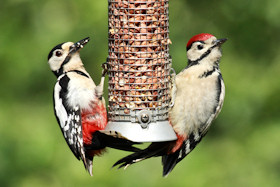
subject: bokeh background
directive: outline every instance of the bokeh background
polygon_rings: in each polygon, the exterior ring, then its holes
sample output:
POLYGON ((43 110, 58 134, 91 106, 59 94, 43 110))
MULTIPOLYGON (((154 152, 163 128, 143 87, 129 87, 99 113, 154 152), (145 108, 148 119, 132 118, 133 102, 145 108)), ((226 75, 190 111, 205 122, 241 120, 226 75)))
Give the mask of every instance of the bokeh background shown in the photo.
POLYGON ((0 92, 0 180, 1 186, 120 186, 124 187, 137 186, 243 186, 280 186, 280 113, 280 44, 280 1, 274 0, 263 1, 259 0, 218 0, 210 1, 170 0, 170 37, 173 43, 170 47, 174 69, 178 72, 187 65, 185 47, 189 37, 202 32, 209 32, 220 38, 226 37, 230 39, 224 44, 221 68, 226 85, 226 96, 223 110, 206 137, 190 155, 177 165, 173 172, 166 178, 161 177, 162 170, 160 158, 153 158, 130 167, 126 170, 111 169, 112 163, 129 153, 111 149, 102 157, 95 158, 93 169, 94 176, 90 177, 83 168, 83 164, 77 161, 66 144, 54 117, 52 103, 52 90, 57 78, 50 72, 47 62, 47 56, 51 48, 64 41, 77 41, 87 36, 91 36, 91 40, 82 53, 86 68, 97 83, 101 74, 101 65, 107 58, 107 0, 96 1, 54 0, 43 1, 27 0, 2 0, 0 7, 0 76, 1 83, 0 92))

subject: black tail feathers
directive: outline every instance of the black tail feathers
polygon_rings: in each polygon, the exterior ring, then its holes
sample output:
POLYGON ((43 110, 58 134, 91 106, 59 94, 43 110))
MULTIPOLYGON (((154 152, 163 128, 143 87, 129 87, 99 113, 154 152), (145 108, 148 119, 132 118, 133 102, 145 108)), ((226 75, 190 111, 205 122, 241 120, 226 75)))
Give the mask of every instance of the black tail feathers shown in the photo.
POLYGON ((152 143, 150 146, 143 150, 141 150, 132 154, 129 155, 117 161, 113 166, 114 167, 118 165, 121 165, 117 168, 119 169, 123 167, 126 167, 130 165, 141 161, 152 157, 162 156, 162 155, 166 154, 167 150, 168 150, 169 144, 168 142, 155 142, 157 143, 152 143))
POLYGON ((86 149, 91 150, 95 150, 102 149, 106 147, 109 147, 126 151, 136 152, 142 150, 138 148, 133 146, 133 145, 137 144, 141 144, 139 143, 130 141, 130 140, 125 139, 121 138, 117 138, 97 131, 93 134, 92 143, 92 144, 85 147, 86 149))
POLYGON ((178 162, 179 152, 179 151, 176 152, 172 154, 168 155, 166 155, 162 156, 163 173, 163 177, 167 177, 170 172, 171 172, 178 162))
POLYGON ((193 134, 191 134, 187 140, 185 140, 179 150, 171 154, 165 155, 162 157, 163 173, 164 178, 166 176, 173 170, 177 163, 178 163, 188 155, 197 145, 201 140, 201 138, 204 136, 201 136, 197 139, 196 140, 193 134))

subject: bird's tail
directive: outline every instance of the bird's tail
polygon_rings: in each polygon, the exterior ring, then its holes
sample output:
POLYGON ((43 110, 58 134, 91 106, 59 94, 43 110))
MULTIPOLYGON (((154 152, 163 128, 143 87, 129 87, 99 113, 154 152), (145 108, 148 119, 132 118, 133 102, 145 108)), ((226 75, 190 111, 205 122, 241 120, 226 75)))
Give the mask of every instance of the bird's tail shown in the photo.
POLYGON ((161 156, 164 154, 166 154, 166 152, 169 146, 169 143, 165 142, 155 142, 157 143, 152 143, 148 148, 139 151, 129 155, 117 161, 113 166, 114 167, 118 165, 119 165, 118 169, 125 167, 125 168, 132 164, 136 163, 141 161, 152 157, 161 156))
POLYGON ((203 136, 204 135, 198 136, 200 137, 196 139, 194 135, 192 133, 188 138, 187 140, 183 141, 182 146, 178 150, 173 153, 164 155, 162 156, 163 174, 164 177, 168 177, 166 176, 173 170, 177 163, 178 163, 190 153, 198 144, 201 140, 203 136))
POLYGON ((167 177, 168 175, 173 169, 179 161, 178 162, 179 155, 179 151, 176 151, 175 153, 167 155, 162 156, 163 173, 163 177, 167 177))
POLYGON ((84 165, 86 169, 90 175, 91 176, 93 176, 92 170, 93 164, 93 157, 89 158, 86 158, 85 163, 84 161, 84 165))

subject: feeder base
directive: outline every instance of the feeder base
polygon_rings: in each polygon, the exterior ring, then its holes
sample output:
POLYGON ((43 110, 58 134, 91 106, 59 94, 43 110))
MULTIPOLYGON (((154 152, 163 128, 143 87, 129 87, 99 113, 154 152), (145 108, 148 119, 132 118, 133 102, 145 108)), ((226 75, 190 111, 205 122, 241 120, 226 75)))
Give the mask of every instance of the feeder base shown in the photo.
POLYGON ((115 131, 117 132, 129 140, 136 142, 159 142, 176 140, 178 138, 177 137, 171 126, 168 121, 162 121, 158 122, 153 122, 149 123, 147 127, 143 129, 139 123, 123 122, 108 122, 108 123, 105 129, 103 130, 104 132, 109 131, 115 131))

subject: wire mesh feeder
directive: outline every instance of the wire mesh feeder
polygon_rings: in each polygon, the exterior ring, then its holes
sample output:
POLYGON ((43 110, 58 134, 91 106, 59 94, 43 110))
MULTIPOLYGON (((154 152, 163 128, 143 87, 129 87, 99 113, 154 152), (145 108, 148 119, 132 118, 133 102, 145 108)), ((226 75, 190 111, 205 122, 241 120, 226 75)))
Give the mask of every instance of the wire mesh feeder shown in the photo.
POLYGON ((169 46, 170 42, 169 34, 168 0, 109 0, 109 30, 108 37, 109 55, 107 60, 109 67, 109 121, 106 130, 112 130, 117 131, 127 138, 133 141, 143 142, 167 141, 176 139, 176 135, 168 122, 168 112, 171 99, 170 93, 171 81, 170 73, 171 67, 171 59, 169 55, 169 46))

